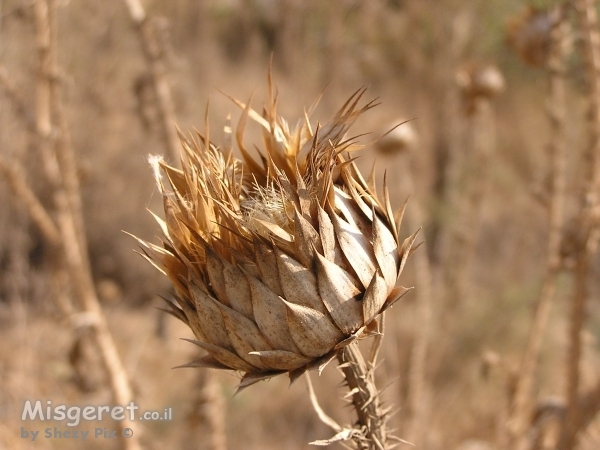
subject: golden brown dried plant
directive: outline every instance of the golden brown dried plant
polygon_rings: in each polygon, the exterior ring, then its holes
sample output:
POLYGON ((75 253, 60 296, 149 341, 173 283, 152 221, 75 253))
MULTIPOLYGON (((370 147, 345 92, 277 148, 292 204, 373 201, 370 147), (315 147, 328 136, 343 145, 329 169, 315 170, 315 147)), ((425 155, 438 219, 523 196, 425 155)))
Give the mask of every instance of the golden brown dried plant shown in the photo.
MULTIPOLYGON (((375 192, 374 184, 365 180, 350 157, 341 154, 360 148, 355 138, 346 138, 347 131, 361 114, 373 107, 373 102, 358 106, 365 89, 357 90, 327 124, 312 128, 308 114, 293 127, 276 113, 276 97, 271 90, 270 102, 261 116, 244 103, 234 100, 243 110, 236 132, 237 143, 242 159, 234 158, 231 146, 218 147, 210 141, 208 133, 189 139, 182 137, 183 154, 181 170, 168 165, 160 158, 150 157, 158 187, 163 197, 165 220, 156 217, 164 235, 162 246, 140 241, 146 257, 170 278, 175 290, 175 302, 169 302, 169 312, 190 326, 196 337, 194 343, 206 351, 207 355, 185 366, 235 370, 244 373, 239 388, 287 372, 293 381, 308 369, 321 368, 338 355, 343 367, 363 371, 355 377, 344 372, 349 384, 367 380, 366 367, 345 359, 347 346, 357 339, 379 333, 378 316, 408 290, 395 286, 415 239, 415 234, 401 242, 398 233, 403 210, 393 213, 385 178, 382 199, 375 192), (258 162, 247 151, 243 136, 249 117, 262 127, 264 145, 258 162)), ((369 431, 368 418, 360 419, 364 408, 376 391, 364 396, 365 405, 357 406, 359 421, 369 431)), ((372 426, 382 426, 379 416, 372 426)), ((355 396, 355 404, 363 398, 355 396)))
POLYGON ((195 342, 211 355, 195 363, 199 366, 235 369, 246 373, 242 386, 278 373, 293 371, 293 377, 317 361, 331 358, 340 348, 368 332, 368 325, 405 290, 395 288, 396 281, 414 238, 399 243, 396 223, 385 186, 383 203, 359 173, 352 160, 340 154, 356 146, 355 141, 344 137, 350 126, 372 103, 357 109, 362 90, 352 97, 328 124, 313 131, 307 119, 292 129, 276 112, 274 101, 263 118, 239 102, 244 111, 235 136, 244 159, 237 160, 228 149, 216 148, 204 135, 192 142, 184 140, 185 157, 182 170, 175 169, 159 158, 152 158, 156 179, 163 197, 166 220, 158 219, 165 237, 162 247, 142 243, 154 251, 162 269, 174 285, 177 303, 172 305, 171 312, 189 325, 199 340, 195 342), (264 127, 265 152, 258 163, 249 155, 243 142, 243 132, 249 116, 264 127), (170 190, 166 186, 160 171, 165 174, 170 190))

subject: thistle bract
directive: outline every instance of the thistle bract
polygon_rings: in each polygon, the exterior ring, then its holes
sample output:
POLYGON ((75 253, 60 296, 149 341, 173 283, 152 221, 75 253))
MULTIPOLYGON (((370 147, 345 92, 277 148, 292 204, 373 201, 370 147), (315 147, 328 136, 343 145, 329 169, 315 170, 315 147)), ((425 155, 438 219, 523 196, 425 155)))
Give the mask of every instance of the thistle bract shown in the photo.
POLYGON ((372 107, 372 102, 358 108, 363 89, 352 96, 327 125, 312 127, 307 116, 293 127, 276 114, 274 100, 265 108, 262 117, 248 106, 236 101, 243 110, 235 135, 241 159, 235 158, 230 144, 221 148, 210 142, 208 134, 183 140, 182 169, 171 167, 159 158, 150 158, 164 203, 164 220, 156 217, 165 235, 161 246, 143 242, 148 258, 170 278, 175 292, 174 301, 169 301, 169 312, 189 325, 196 338, 193 342, 207 352, 205 356, 185 366, 227 369, 244 372, 241 387, 287 371, 293 379, 308 369, 322 366, 351 341, 374 332, 379 315, 407 290, 395 285, 414 240, 414 235, 400 243, 398 233, 402 209, 394 217, 385 180, 382 199, 378 198, 373 182, 365 180, 347 153, 358 147, 354 139, 346 137, 348 130, 360 114, 372 107), (245 147, 243 136, 248 118, 262 127, 263 141, 258 160, 254 159, 245 147))

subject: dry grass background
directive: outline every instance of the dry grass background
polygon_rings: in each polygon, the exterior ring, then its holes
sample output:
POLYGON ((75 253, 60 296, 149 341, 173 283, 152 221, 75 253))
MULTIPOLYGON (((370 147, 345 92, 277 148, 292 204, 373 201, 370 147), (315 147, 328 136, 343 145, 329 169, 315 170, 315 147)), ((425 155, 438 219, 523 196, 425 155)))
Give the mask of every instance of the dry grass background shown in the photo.
MULTIPOLYGON (((266 96, 266 75, 271 53, 282 115, 294 120, 330 84, 314 117, 326 118, 357 88, 370 84, 367 94, 383 102, 359 121, 355 132, 376 131, 364 143, 408 117, 419 138, 410 154, 377 154, 372 146, 363 151, 357 164, 368 173, 375 159, 380 173, 386 168, 392 183, 392 203, 397 206, 412 194, 407 213, 422 227, 427 249, 421 249, 432 274, 431 321, 426 325, 417 291, 409 294, 387 314, 387 325, 378 375, 386 400, 401 408, 391 421, 399 437, 411 437, 424 449, 469 449, 464 442, 476 439, 501 449, 511 389, 528 339, 534 303, 540 294, 546 264, 548 213, 536 192, 548 193, 551 163, 546 150, 552 131, 545 112, 548 72, 523 64, 506 45, 506 19, 522 12, 524 1, 397 1, 156 0, 144 2, 160 46, 177 125, 184 131, 203 127, 206 102, 210 97, 211 135, 218 143, 226 114, 231 111, 234 123, 239 111, 219 90, 244 101, 255 91, 254 107, 258 109, 266 96), (479 123, 464 110, 454 76, 461 67, 492 62, 504 73, 506 89, 488 103, 484 127, 490 152, 482 170, 480 150, 469 137, 479 123), (426 357, 419 362, 413 355, 424 326, 429 327, 426 357), (463 158, 453 184, 447 173, 457 154, 463 158), (480 204, 465 208, 471 188, 482 196, 480 204), (423 383, 415 401, 414 382, 423 383)), ((77 159, 89 256, 96 289, 139 406, 147 411, 173 407, 174 421, 144 423, 142 444, 147 448, 210 449, 206 373, 190 369, 169 369, 193 359, 196 349, 177 338, 191 337, 188 329, 157 311, 158 294, 169 295, 167 282, 132 251, 136 244, 122 229, 151 241, 158 231, 146 208, 160 212, 161 200, 154 189, 146 155, 167 153, 160 115, 140 40, 125 2, 92 0, 84 2, 57 1, 57 54, 63 105, 77 159)), ((57 448, 119 449, 121 442, 95 441, 77 442, 42 440, 32 444, 20 438, 21 426, 40 429, 51 425, 20 422, 24 400, 51 399, 54 404, 104 404, 113 401, 101 359, 86 329, 76 328, 56 302, 62 296, 77 298, 57 281, 57 258, 19 199, 0 178, 0 449, 57 448)), ((33 0, 0 0, 0 65, 26 110, 19 114, 4 80, 0 92, 0 155, 22 163, 27 181, 44 206, 52 211, 52 197, 27 120, 35 122, 38 63, 33 0)), ((224 406, 227 446, 232 449, 299 449, 333 434, 312 411, 303 379, 288 389, 286 378, 256 385, 233 398, 236 377, 217 373, 215 378, 224 406)), ((568 61, 564 128, 566 143, 566 218, 575 217, 585 174, 582 157, 587 145, 585 64, 578 41, 568 61)), ((570 297, 575 278, 564 268, 559 274, 534 382, 535 398, 565 397, 570 297)), ((600 323, 598 257, 592 254, 580 369, 580 392, 598 386, 600 323)), ((330 366, 314 384, 322 407, 342 424, 351 421, 351 410, 342 407, 339 372, 330 366)), ((600 449, 600 416, 581 434, 577 449, 600 449)), ((403 284, 421 289, 414 259, 403 277, 403 284)), ((577 21, 571 10, 568 20, 576 27, 577 21)), ((538 0, 537 7, 557 4, 538 0)), ((259 138, 255 129, 246 141, 259 138)), ((567 229, 579 228, 567 219, 567 229)))

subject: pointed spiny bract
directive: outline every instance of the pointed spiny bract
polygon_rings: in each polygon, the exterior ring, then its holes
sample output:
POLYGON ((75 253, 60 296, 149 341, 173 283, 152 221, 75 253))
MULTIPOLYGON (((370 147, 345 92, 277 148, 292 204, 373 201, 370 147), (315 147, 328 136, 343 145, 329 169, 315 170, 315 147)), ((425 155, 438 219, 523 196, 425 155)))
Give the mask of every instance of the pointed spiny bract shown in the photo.
POLYGON ((276 114, 276 101, 272 99, 261 116, 248 105, 234 100, 243 112, 234 133, 241 160, 233 156, 231 124, 226 125, 226 142, 222 149, 209 142, 208 126, 204 135, 181 137, 183 150, 182 169, 171 167, 158 157, 150 157, 155 179, 163 198, 165 220, 156 217, 164 235, 162 247, 141 241, 143 254, 154 253, 153 263, 173 282, 176 294, 175 302, 168 302, 170 313, 185 322, 196 335, 195 343, 209 354, 184 366, 238 370, 245 373, 240 389, 269 377, 288 372, 292 381, 306 370, 323 368, 343 347, 357 338, 370 336, 368 324, 407 290, 395 286, 415 236, 401 243, 386 184, 382 200, 378 198, 372 180, 366 182, 353 161, 341 154, 357 147, 354 139, 345 136, 357 117, 374 105, 357 106, 365 91, 361 88, 348 100, 328 124, 311 127, 307 112, 294 128, 276 114), (258 123, 263 131, 263 146, 257 158, 251 156, 243 140, 248 119, 258 123))

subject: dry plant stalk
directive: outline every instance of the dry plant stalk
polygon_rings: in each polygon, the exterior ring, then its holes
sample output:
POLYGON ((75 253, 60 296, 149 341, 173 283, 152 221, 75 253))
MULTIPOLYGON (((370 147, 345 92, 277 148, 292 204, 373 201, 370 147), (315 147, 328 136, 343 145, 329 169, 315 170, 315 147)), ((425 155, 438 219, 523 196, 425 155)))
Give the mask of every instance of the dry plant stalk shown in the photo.
MULTIPOLYGON (((157 38, 154 26, 139 0, 125 0, 131 18, 134 23, 139 34, 151 77, 156 101, 156 105, 160 115, 160 120, 167 153, 174 163, 179 160, 179 154, 180 142, 173 122, 175 118, 175 110, 164 62, 164 50, 157 38)), ((206 398, 205 409, 211 413, 207 415, 210 432, 211 445, 213 450, 224 450, 226 446, 226 438, 223 424, 225 419, 222 405, 223 401, 217 389, 218 381, 214 374, 209 373, 201 380, 205 385, 202 389, 213 393, 206 398)))
MULTIPOLYGON (((8 263, 6 274, 8 281, 8 303, 15 309, 14 313, 18 321, 24 317, 24 301, 28 293, 28 276, 29 268, 27 227, 29 223, 27 212, 33 204, 29 203, 22 205, 15 196, 10 203, 11 226, 7 229, 8 239, 8 263)), ((0 66, 0 87, 1 85, 15 110, 21 105, 14 86, 11 82, 4 67, 0 66)), ((19 149, 13 153, 12 157, 16 160, 21 159, 23 151, 19 149)), ((6 172, 6 167, 0 156, 0 172, 6 172)), ((8 183, 14 188, 14 179, 8 183)), ((16 110, 17 114, 21 114, 23 110, 16 110)), ((30 121, 30 125, 34 122, 30 121)))
POLYGON ((565 187, 565 155, 566 151, 565 132, 565 62, 567 54, 564 8, 557 8, 550 12, 553 24, 550 35, 550 45, 546 63, 549 74, 549 97, 547 111, 551 132, 548 148, 551 161, 551 175, 552 183, 549 206, 549 228, 546 261, 546 271, 540 295, 536 303, 527 345, 525 350, 516 382, 516 387, 507 425, 506 448, 527 449, 529 444, 528 433, 535 404, 535 394, 533 390, 541 347, 556 287, 556 282, 561 266, 561 255, 560 255, 564 217, 565 187))
POLYGON ((143 6, 139 0, 125 0, 126 5, 140 37, 144 53, 152 80, 158 109, 161 119, 162 132, 168 152, 169 157, 174 161, 179 161, 179 139, 173 122, 175 115, 175 110, 163 60, 164 51, 161 47, 152 22, 146 13, 143 6))
POLYGON ((225 408, 223 396, 220 391, 220 385, 215 373, 208 371, 205 374, 206 378, 202 382, 202 392, 204 399, 203 412, 208 424, 209 432, 210 450, 226 450, 227 446, 225 426, 225 408))
MULTIPOLYGON (((431 267, 425 242, 420 245, 420 251, 416 252, 414 264, 416 273, 417 301, 417 313, 415 318, 416 334, 411 356, 409 379, 408 405, 412 414, 407 439, 418 447, 426 447, 426 432, 430 413, 431 387, 428 379, 427 366, 433 319, 433 279, 431 267)), ((407 221, 410 228, 415 227, 423 222, 423 214, 419 204, 415 201, 407 215, 407 221)), ((414 186, 409 170, 404 170, 405 181, 414 186)))
POLYGON ((58 246, 60 243, 60 233, 55 224, 54 221, 26 182, 25 177, 19 164, 0 155, 0 169, 9 185, 15 197, 19 199, 24 205, 28 211, 29 215, 43 235, 46 242, 52 246, 58 246))
POLYGON ((458 224, 452 257, 452 263, 448 264, 450 289, 454 303, 472 296, 468 292, 470 272, 481 232, 484 208, 490 187, 489 176, 490 162, 493 158, 495 135, 494 122, 494 113, 491 102, 504 88, 504 79, 500 71, 494 65, 472 64, 457 71, 456 80, 461 90, 465 128, 465 150, 460 159, 460 176, 464 185, 456 194, 458 215, 463 223, 458 224))
POLYGON ((341 154, 359 148, 354 139, 345 135, 358 117, 373 106, 373 101, 359 108, 364 89, 357 91, 325 126, 311 127, 309 113, 293 127, 276 113, 276 97, 269 77, 270 96, 262 117, 247 104, 233 100, 243 111, 235 135, 242 159, 234 158, 231 147, 219 148, 211 142, 207 123, 205 135, 183 140, 182 170, 175 169, 156 157, 151 158, 157 184, 163 196, 165 220, 156 217, 164 236, 160 246, 138 240, 146 257, 169 278, 175 288, 175 301, 168 302, 169 312, 187 324, 197 337, 193 342, 208 354, 184 366, 234 370, 244 373, 238 389, 281 374, 288 374, 292 382, 309 369, 321 369, 338 355, 355 400, 359 424, 345 437, 354 439, 360 448, 387 448, 389 439, 385 430, 386 411, 382 411, 368 368, 351 345, 355 340, 379 333, 378 316, 408 290, 395 286, 416 236, 400 241, 385 179, 382 201, 360 173, 352 160, 341 154), (243 134, 249 118, 262 127, 264 145, 259 163, 247 152, 243 134))
MULTIPOLYGON (((58 214, 56 224, 25 182, 21 169, 11 161, 0 160, 2 170, 16 194, 27 206, 34 219, 51 243, 60 242, 72 283, 85 311, 90 314, 94 319, 91 329, 106 368, 115 402, 121 405, 127 405, 133 397, 128 378, 120 359, 96 295, 90 269, 89 259, 86 254, 80 196, 75 165, 75 157, 68 138, 66 123, 62 109, 60 87, 56 62, 56 33, 55 4, 53 0, 38 0, 35 4, 36 27, 40 57, 40 66, 36 99, 36 130, 48 177, 53 189, 53 198, 58 214), (58 120, 60 136, 55 137, 52 117, 53 113, 58 120)), ((128 450, 139 450, 139 431, 133 437, 123 441, 128 450)), ((137 429, 130 421, 126 420, 119 423, 120 427, 137 429)))
POLYGON ((374 371, 369 369, 356 343, 354 342, 344 348, 338 354, 339 367, 343 373, 348 387, 352 393, 352 401, 358 416, 359 429, 354 433, 353 438, 358 448, 367 450, 374 449, 384 449, 389 448, 389 438, 386 423, 388 410, 383 410, 374 379, 374 371))
POLYGON ((580 368, 582 349, 582 333, 585 323, 585 312, 588 294, 591 257, 596 253, 598 240, 600 234, 599 221, 600 153, 600 35, 595 0, 578 0, 570 3, 575 7, 581 32, 588 84, 590 109, 588 116, 589 145, 585 153, 584 165, 586 170, 585 185, 582 195, 581 208, 575 220, 573 229, 561 231, 563 223, 562 215, 564 191, 564 83, 561 77, 564 71, 564 61, 568 47, 562 20, 566 6, 550 11, 541 11, 529 8, 523 18, 513 23, 511 40, 516 50, 531 64, 538 65, 545 60, 552 75, 551 82, 552 107, 549 112, 553 133, 553 191, 550 206, 550 232, 548 246, 547 274, 542 292, 537 305, 529 342, 520 374, 509 429, 509 448, 514 448, 510 442, 518 442, 517 450, 530 448, 526 434, 532 419, 533 404, 532 389, 538 355, 556 281, 556 277, 561 265, 561 251, 570 251, 575 260, 573 286, 570 309, 566 371, 566 410, 560 422, 559 434, 554 423, 543 439, 548 438, 543 444, 561 450, 570 450, 576 447, 578 437, 600 410, 600 380, 595 388, 584 394, 580 388, 580 368), (539 33, 552 31, 548 36, 539 33))
POLYGON ((282 64, 282 68, 293 77, 300 72, 296 69, 301 61, 299 57, 299 50, 303 48, 303 21, 300 19, 306 15, 305 9, 310 3, 296 0, 280 0, 278 9, 280 17, 278 18, 279 32, 278 42, 276 50, 278 54, 276 59, 282 64))
MULTIPOLYGON (((588 297, 590 264, 592 256, 596 253, 599 229, 600 207, 598 199, 600 183, 600 101, 600 34, 598 30, 597 5, 594 0, 577 0, 573 2, 576 10, 582 37, 587 79, 589 107, 588 122, 589 141, 585 164, 588 170, 582 208, 578 218, 578 238, 575 243, 576 253, 574 289, 571 300, 569 339, 566 376, 567 382, 567 391, 566 395, 567 405, 566 415, 558 446, 559 450, 569 450, 575 447, 579 431, 590 421, 592 417, 585 417, 581 408, 580 383, 580 364, 582 348, 581 334, 585 323, 585 310, 588 297)), ((600 409, 599 403, 594 414, 600 409)))
POLYGON ((0 85, 3 89, 11 104, 11 105, 28 129, 32 134, 36 134, 36 123, 34 118, 29 112, 25 103, 19 94, 16 85, 11 79, 5 67, 0 64, 0 85))
MULTIPOLYGON (((67 136, 66 122, 62 110, 60 90, 56 60, 56 3, 52 0, 37 0, 35 5, 36 11, 36 22, 42 63, 40 69, 37 107, 38 131, 49 146, 45 151, 54 177, 54 200, 58 213, 57 221, 66 263, 75 292, 80 299, 85 312, 90 313, 94 320, 91 326, 92 335, 102 357, 108 376, 115 403, 121 405, 126 405, 134 398, 127 374, 121 361, 101 307, 96 295, 88 258, 86 253, 80 195, 77 179, 74 154, 67 136), (61 137, 52 142, 51 137, 53 130, 51 111, 58 118, 61 137)), ((124 447, 130 450, 139 450, 139 428, 126 419, 119 422, 120 429, 131 428, 136 431, 131 438, 123 440, 124 447)))
MULTIPOLYGON (((4 157, 0 155, 0 170, 7 182, 15 198, 23 204, 33 222, 37 226, 46 242, 54 250, 61 248, 60 233, 53 219, 26 182, 26 177, 19 161, 12 157, 4 157)), ((0 83, 17 116, 21 118, 27 129, 38 140, 38 146, 42 146, 46 143, 38 132, 37 122, 29 112, 25 103, 18 93, 15 85, 4 68, 0 66, 0 83)), ((73 306, 70 297, 64 294, 67 284, 66 280, 68 276, 63 264, 55 264, 52 268, 51 280, 58 285, 57 294, 57 303, 62 312, 67 316, 73 313, 73 306)), ((42 151, 43 155, 50 156, 49 151, 42 151)))
POLYGON ((206 443, 208 449, 213 450, 227 450, 226 423, 226 407, 217 372, 211 371, 198 371, 194 391, 193 407, 187 417, 188 429, 189 433, 182 440, 196 440, 201 436, 202 441, 206 443))
MULTIPOLYGON (((441 76, 440 90, 437 94, 442 103, 438 111, 439 116, 436 120, 438 133, 435 146, 435 168, 436 172, 435 191, 440 200, 442 215, 432 223, 433 235, 431 252, 435 278, 447 278, 445 261, 451 261, 458 219, 456 213, 461 202, 460 181, 464 158, 462 138, 465 127, 464 114, 460 113, 461 98, 454 75, 460 62, 464 57, 465 51, 471 38, 473 17, 470 11, 463 9, 454 13, 448 33, 444 33, 444 39, 436 46, 443 49, 436 60, 437 68, 432 72, 441 76)), ((452 315, 456 301, 444 308, 446 317, 452 315)))

